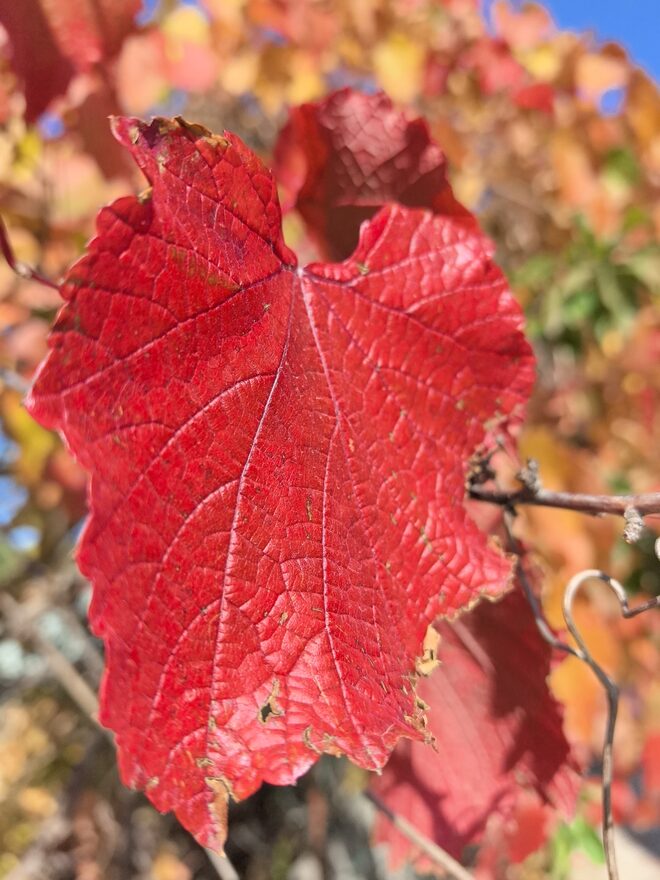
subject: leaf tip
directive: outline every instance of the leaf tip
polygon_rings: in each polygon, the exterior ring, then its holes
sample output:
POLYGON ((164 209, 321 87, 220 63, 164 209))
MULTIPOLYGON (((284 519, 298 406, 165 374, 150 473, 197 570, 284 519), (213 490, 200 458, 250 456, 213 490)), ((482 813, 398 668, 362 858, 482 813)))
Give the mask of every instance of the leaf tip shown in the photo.
POLYGON ((206 777, 205 782, 212 794, 212 798, 209 803, 209 814, 213 831, 213 840, 208 844, 209 848, 220 855, 224 855, 224 845, 227 839, 228 821, 228 804, 232 791, 230 783, 223 776, 218 777, 206 777))
MULTIPOLYGON (((136 117, 115 116, 110 118, 111 126, 113 134, 120 143, 130 149, 142 146, 152 150, 162 141, 184 129, 181 118, 171 119, 163 117, 154 117, 148 122, 136 117)), ((194 126, 189 126, 184 130, 188 131, 194 126)), ((201 125, 196 127, 201 129, 201 125)))
POLYGON ((110 126, 113 135, 118 142, 128 147, 133 146, 137 143, 140 133, 140 127, 143 123, 138 119, 133 117, 113 116, 110 116, 110 126))

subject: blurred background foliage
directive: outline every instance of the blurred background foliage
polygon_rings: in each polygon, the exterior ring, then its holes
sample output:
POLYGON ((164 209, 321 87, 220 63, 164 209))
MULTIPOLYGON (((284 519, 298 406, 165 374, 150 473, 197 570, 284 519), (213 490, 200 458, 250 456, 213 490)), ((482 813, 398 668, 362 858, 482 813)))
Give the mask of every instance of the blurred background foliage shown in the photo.
MULTIPOLYGON (((290 104, 313 100, 344 84, 370 91, 383 88, 402 107, 425 116, 449 160, 455 193, 479 218, 496 243, 498 256, 523 307, 539 359, 538 385, 521 442, 522 456, 535 458, 548 488, 590 492, 660 491, 660 309, 660 97, 655 82, 619 46, 557 29, 543 5, 494 1, 487 21, 477 0, 209 0, 187 2, 1 0, 0 7, 0 206, 17 257, 56 280, 83 249, 99 206, 142 183, 109 133, 109 114, 181 114, 214 130, 233 129, 268 160, 290 104), (87 14, 92 7, 109 11, 110 28, 87 14)), ((58 440, 29 419, 20 400, 46 348, 46 333, 58 305, 58 292, 17 277, 0 263, 0 800, 0 877, 191 879, 217 876, 207 857, 170 818, 157 816, 140 796, 120 788, 111 747, 90 716, 102 666, 99 649, 84 627, 89 588, 76 573, 70 552, 85 516, 85 478, 58 440), (69 684, 83 681, 91 689, 72 699, 69 684)), ((349 822, 342 796, 365 783, 362 774, 329 761, 294 790, 265 790, 235 810, 230 850, 244 877, 391 877, 360 836, 368 817, 349 822)), ((623 685, 616 748, 615 814, 639 839, 656 842, 660 823, 660 621, 655 614, 622 624, 608 599, 596 589, 580 601, 576 615, 599 662, 623 685)), ((545 574, 544 603, 550 622, 561 627, 560 606, 564 584, 578 569, 602 567, 640 595, 660 593, 660 577, 651 534, 634 547, 623 543, 619 522, 536 508, 519 515, 519 532, 535 550, 545 574)), ((511 878, 585 876, 601 853, 592 828, 598 820, 599 797, 596 777, 584 787, 579 815, 572 824, 555 822, 542 848, 496 875, 511 878)), ((596 771, 606 705, 591 672, 569 658, 555 667, 551 685, 566 707, 566 730, 581 760, 596 771)), ((303 234, 292 214, 284 227, 294 248, 303 234)))

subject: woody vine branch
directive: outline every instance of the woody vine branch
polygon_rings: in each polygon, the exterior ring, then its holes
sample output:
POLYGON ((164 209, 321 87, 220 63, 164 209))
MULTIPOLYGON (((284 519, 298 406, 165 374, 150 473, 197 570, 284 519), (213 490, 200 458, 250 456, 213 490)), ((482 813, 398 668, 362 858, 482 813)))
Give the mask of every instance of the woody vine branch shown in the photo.
MULTIPOLYGON (((497 476, 490 464, 490 456, 476 463, 468 484, 468 493, 471 498, 500 505, 504 508, 504 526, 510 550, 516 554, 518 577, 534 615, 539 633, 554 650, 577 657, 590 668, 603 688, 607 699, 607 718, 602 753, 602 835, 608 880, 618 880, 619 876, 615 844, 611 789, 613 780, 613 744, 619 701, 619 687, 591 654, 573 617, 573 604, 579 588, 588 580, 600 580, 610 587, 618 600, 622 617, 630 618, 649 610, 660 608, 660 596, 630 608, 624 587, 618 581, 602 571, 590 569, 577 573, 568 583, 563 600, 563 614, 567 627, 575 642, 575 647, 557 637, 547 622, 527 575, 523 561, 525 551, 513 532, 513 521, 518 503, 573 510, 593 515, 613 514, 623 516, 625 520, 624 539, 632 544, 640 538, 644 527, 644 515, 660 514, 660 493, 612 496, 548 491, 543 489, 536 461, 530 459, 517 476, 522 485, 518 490, 504 491, 497 484, 497 476), (493 489, 484 488, 483 483, 494 483, 493 489)), ((655 545, 656 556, 660 559, 660 538, 655 545)))
POLYGON ((484 485, 496 479, 488 458, 478 462, 468 481, 468 494, 470 498, 498 505, 512 512, 520 505, 537 506, 566 509, 591 515, 622 515, 626 521, 626 540, 633 542, 639 538, 643 524, 642 517, 660 514, 660 492, 615 495, 577 493, 547 490, 542 485, 537 462, 532 458, 516 476, 522 485, 518 489, 504 490, 497 486, 491 487, 484 485))

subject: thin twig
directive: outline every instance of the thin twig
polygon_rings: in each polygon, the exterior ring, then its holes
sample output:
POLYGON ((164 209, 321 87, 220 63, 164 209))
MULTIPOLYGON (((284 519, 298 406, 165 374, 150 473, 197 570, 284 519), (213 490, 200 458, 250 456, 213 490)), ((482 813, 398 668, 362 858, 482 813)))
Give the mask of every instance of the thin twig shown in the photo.
POLYGON ((473 876, 457 861, 448 853, 424 835, 403 817, 397 814, 372 793, 368 791, 363 795, 381 812, 385 815, 398 831, 402 834, 450 877, 454 880, 474 880, 473 876))
POLYGON ((575 597, 581 586, 588 580, 597 579, 607 584, 617 597, 623 617, 630 618, 651 609, 660 607, 660 596, 652 599, 634 608, 629 607, 626 593, 622 585, 615 579, 600 570, 591 569, 578 573, 569 581, 563 599, 563 614, 569 629, 578 646, 578 655, 592 670, 602 685, 607 695, 608 708, 606 730, 602 756, 603 815, 602 826, 604 848, 610 880, 618 880, 611 797, 611 790, 613 774, 613 743, 619 700, 619 688, 592 656, 587 647, 573 617, 572 610, 575 597))
POLYGON ((238 873, 231 862, 226 855, 221 856, 209 849, 205 849, 205 853, 211 864, 215 870, 220 880, 240 880, 238 873))
POLYGON ((7 593, 0 595, 0 608, 12 633, 21 640, 28 640, 48 661, 50 671, 81 711, 112 740, 111 732, 100 726, 98 720, 98 702, 95 694, 73 665, 51 641, 43 635, 29 616, 24 613, 20 605, 7 593))
POLYGON ((98 686, 102 678, 104 670, 104 663, 102 655, 96 647, 89 630, 85 627, 72 609, 67 606, 61 606, 56 609, 67 626, 82 643, 82 659, 94 686, 98 686))
MULTIPOLYGON (((513 530, 514 504, 535 503, 592 513, 606 513, 624 515, 628 528, 632 510, 641 521, 641 515, 660 512, 660 493, 631 496, 596 496, 546 492, 540 485, 537 474, 534 480, 525 479, 524 472, 520 476, 524 487, 516 492, 504 492, 500 490, 485 490, 475 483, 469 492, 474 497, 500 504, 504 507, 504 526, 508 537, 509 547, 516 555, 518 577, 534 615, 538 630, 545 641, 555 649, 576 657, 591 668, 606 692, 608 711, 602 754, 602 823, 603 843, 609 880, 618 880, 611 793, 613 773, 613 745, 620 690, 590 653, 575 623, 572 612, 573 603, 578 590, 587 580, 596 578, 608 584, 618 598, 623 618, 630 618, 653 608, 660 608, 660 596, 630 609, 624 587, 616 580, 600 570, 586 570, 575 575, 568 584, 563 599, 563 614, 568 628, 577 644, 576 649, 559 639, 548 625, 522 563, 524 548, 515 536, 513 530)), ((660 548, 656 541, 656 553, 660 559, 660 548)))
POLYGON ((53 289, 58 290, 58 285, 39 272, 39 271, 17 260, 12 248, 4 220, 0 216, 0 250, 11 269, 21 278, 27 280, 33 280, 43 285, 53 289))
POLYGON ((510 509, 520 505, 531 505, 567 509, 594 515, 607 514, 624 516, 627 510, 634 509, 642 516, 660 514, 660 493, 648 493, 633 495, 595 495, 582 493, 556 492, 543 489, 535 490, 527 486, 513 491, 486 488, 480 485, 472 485, 469 489, 469 496, 474 499, 491 503, 510 509))
POLYGON ((540 204, 524 194, 514 192, 511 188, 504 185, 490 185, 490 192, 496 196, 510 202, 515 205, 521 207, 538 216, 544 216, 544 210, 540 204))
POLYGON ((71 576, 77 574, 74 566, 70 571, 59 572, 56 577, 38 577, 24 582, 32 587, 33 597, 29 603, 24 603, 19 606, 23 625, 34 624, 45 613, 54 608, 57 615, 62 619, 73 636, 80 640, 82 647, 82 658, 92 680, 91 685, 97 687, 103 675, 104 663, 101 653, 97 650, 95 641, 89 631, 81 622, 78 616, 66 602, 64 594, 71 585, 71 576))
MULTIPOLYGON (((575 595, 584 582, 590 579, 597 578, 610 586, 618 598, 622 614, 627 619, 654 608, 660 608, 660 597, 656 597, 631 609, 624 589, 620 583, 602 571, 596 570, 587 570, 577 574, 570 581, 563 597, 563 613, 568 628, 578 645, 576 649, 557 638, 545 620, 541 608, 528 580, 519 554, 517 568, 520 582, 531 605, 539 631, 544 639, 554 648, 578 658, 591 668, 606 692, 608 709, 607 720, 602 753, 602 825, 603 841, 609 880, 618 880, 618 872, 615 847, 611 791, 613 775, 613 745, 619 698, 619 688, 591 655, 575 623, 572 612, 575 595)), ((510 523, 506 522, 507 531, 518 551, 522 549, 510 530, 510 523)))
POLYGON ((545 618, 539 601, 532 587, 523 563, 523 558, 525 554, 525 549, 513 532, 513 515, 506 509, 504 515, 504 527, 508 541, 508 550, 516 555, 516 571, 518 578, 534 616, 537 628, 545 641, 554 649, 581 659, 579 653, 576 649, 559 639, 548 624, 545 618))

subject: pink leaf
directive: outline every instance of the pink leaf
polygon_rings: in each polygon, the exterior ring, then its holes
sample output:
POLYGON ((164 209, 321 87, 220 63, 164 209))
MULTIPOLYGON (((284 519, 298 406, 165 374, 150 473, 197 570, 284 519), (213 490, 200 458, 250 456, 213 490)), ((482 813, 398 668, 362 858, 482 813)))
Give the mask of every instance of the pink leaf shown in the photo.
MULTIPOLYGON (((380 777, 375 778, 371 789, 392 809, 449 852, 459 856, 465 845, 480 840, 490 815, 513 816, 522 792, 533 790, 565 811, 573 809, 576 791, 576 777, 570 766, 569 747, 563 733, 561 709, 549 692, 546 682, 550 664, 550 649, 541 638, 526 600, 519 587, 497 603, 483 602, 454 623, 440 622, 435 626, 441 637, 439 649, 440 667, 418 684, 417 693, 429 706, 429 728, 435 739, 435 751, 420 742, 401 742, 380 777)), ((378 839, 390 842, 392 863, 398 864, 410 855, 410 844, 382 817, 376 831, 378 839)))

